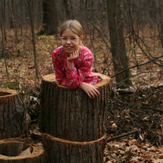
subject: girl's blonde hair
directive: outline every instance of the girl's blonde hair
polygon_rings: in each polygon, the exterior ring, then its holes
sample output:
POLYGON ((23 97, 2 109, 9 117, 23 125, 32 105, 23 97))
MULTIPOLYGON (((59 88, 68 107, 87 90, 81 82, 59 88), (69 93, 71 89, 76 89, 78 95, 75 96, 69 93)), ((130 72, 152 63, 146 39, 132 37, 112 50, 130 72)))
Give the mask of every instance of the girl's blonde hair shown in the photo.
POLYGON ((76 20, 69 20, 65 21, 61 26, 60 31, 60 36, 62 36, 63 31, 67 29, 69 29, 75 33, 79 36, 82 36, 83 34, 83 29, 80 23, 76 20))

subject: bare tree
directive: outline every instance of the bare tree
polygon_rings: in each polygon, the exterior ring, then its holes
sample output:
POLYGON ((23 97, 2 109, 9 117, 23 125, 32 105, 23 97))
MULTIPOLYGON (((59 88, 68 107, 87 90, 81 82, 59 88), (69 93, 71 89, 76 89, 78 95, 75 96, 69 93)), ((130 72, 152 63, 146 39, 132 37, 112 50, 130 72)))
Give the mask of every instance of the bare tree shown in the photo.
POLYGON ((17 29, 17 24, 16 13, 15 9, 14 0, 11 0, 12 11, 13 21, 15 34, 15 43, 18 43, 19 42, 18 38, 17 29))
POLYGON ((156 12, 156 16, 157 26, 159 34, 159 37, 161 42, 162 48, 163 46, 163 15, 162 2, 158 0, 155 0, 156 12))
POLYGON ((30 18, 31 29, 32 35, 33 50, 34 54, 34 60, 35 70, 36 78, 38 78, 38 73, 37 60, 36 49, 35 44, 35 40, 34 27, 33 14, 32 7, 33 9, 32 3, 33 5, 33 1, 28 1, 28 6, 30 18))
POLYGON ((63 0, 63 4, 65 8, 66 14, 67 19, 73 19, 74 18, 73 14, 72 10, 73 12, 72 1, 70 0, 63 0))
POLYGON ((52 35, 53 34, 57 34, 58 30, 57 29, 59 23, 58 20, 57 2, 57 0, 43 0, 43 18, 42 29, 39 33, 38 31, 38 34, 48 34, 52 35))
MULTIPOLYGON (((107 1, 107 6, 108 18, 110 35, 111 49, 113 60, 115 74, 127 68, 128 68, 128 58, 127 58, 125 46, 123 32, 123 24, 121 20, 121 15, 120 0, 114 0, 116 1, 108 0, 107 1)), ((128 69, 127 71, 125 71, 120 74, 116 75, 116 82, 120 84, 118 87, 121 87, 122 85, 121 82, 124 81, 125 85, 122 86, 127 86, 132 84, 131 83, 129 79, 130 73, 128 69)))
POLYGON ((5 27, 6 21, 5 17, 6 9, 6 4, 5 0, 4 0, 3 4, 4 3, 3 8, 2 12, 3 10, 2 16, 3 14, 2 18, 3 17, 2 19, 3 23, 3 30, 5 42, 7 40, 5 27))
MULTIPOLYGON (((7 66, 7 62, 5 53, 5 49, 4 38, 4 28, 3 30, 4 26, 3 21, 4 23, 3 18, 2 16, 1 19, 2 21, 0 23, 1 30, 2 40, 2 52, 4 59, 5 66, 6 70, 7 77, 9 80, 9 75, 7 66)), ((3 11, 3 10, 2 9, 2 11, 3 11)))

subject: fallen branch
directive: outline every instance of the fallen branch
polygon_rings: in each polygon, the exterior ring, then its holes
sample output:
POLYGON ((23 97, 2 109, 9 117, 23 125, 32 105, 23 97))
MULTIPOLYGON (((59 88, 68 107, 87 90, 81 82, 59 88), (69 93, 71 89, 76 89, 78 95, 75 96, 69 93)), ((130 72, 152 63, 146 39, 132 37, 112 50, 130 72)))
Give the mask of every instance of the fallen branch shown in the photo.
POLYGON ((134 134, 140 132, 137 130, 133 130, 133 131, 123 134, 113 137, 107 140, 107 143, 116 139, 118 139, 122 137, 127 136, 131 134, 134 134))
POLYGON ((141 64, 137 64, 131 67, 125 69, 110 77, 113 78, 118 75, 124 72, 125 71, 132 69, 136 67, 139 67, 147 64, 151 62, 153 62, 158 59, 162 58, 163 56, 159 56, 159 57, 154 58, 146 62, 141 64))
POLYGON ((132 94, 136 91, 135 90, 127 89, 116 89, 115 92, 117 92, 121 95, 122 94, 132 94))
POLYGON ((155 111, 162 112, 163 114, 163 110, 154 108, 142 106, 140 108, 153 110, 155 111))
MULTIPOLYGON (((163 112, 163 110, 149 107, 141 106, 137 106, 137 107, 145 109, 148 109, 160 112, 163 112)), ((123 104, 128 105, 128 103, 119 101, 117 102, 123 104)), ((136 106, 137 105, 131 104, 131 108, 132 106, 136 106)))

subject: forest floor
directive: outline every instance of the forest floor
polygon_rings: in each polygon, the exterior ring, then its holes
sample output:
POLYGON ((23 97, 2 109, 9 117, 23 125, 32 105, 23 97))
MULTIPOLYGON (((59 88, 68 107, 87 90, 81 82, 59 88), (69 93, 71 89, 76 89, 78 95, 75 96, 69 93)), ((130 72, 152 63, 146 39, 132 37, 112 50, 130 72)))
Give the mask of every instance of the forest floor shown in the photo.
POLYGON ((163 115, 162 117, 163 111, 163 87, 159 87, 155 88, 153 87, 147 88, 147 87, 142 89, 138 89, 134 92, 129 94, 123 94, 120 92, 114 97, 109 99, 108 114, 108 124, 107 128, 108 134, 108 140, 114 137, 123 133, 127 133, 138 129, 139 133, 129 135, 115 140, 107 143, 105 151, 105 159, 106 163, 128 163, 126 162, 137 163, 141 162, 144 163, 163 163, 163 115))
MULTIPOLYGON (((124 163, 131 162, 136 163, 140 162, 145 163, 163 163, 163 119, 162 115, 163 111, 163 77, 162 66, 163 58, 144 64, 155 57, 163 56, 163 52, 157 40, 147 40, 151 55, 146 56, 147 49, 142 52, 141 48, 134 45, 130 45, 127 40, 127 53, 129 60, 129 68, 137 64, 141 65, 130 70, 132 76, 131 80, 133 85, 131 90, 126 93, 117 90, 115 86, 115 78, 112 78, 112 87, 114 92, 108 100, 108 127, 107 125, 108 140, 115 136, 135 130, 135 129, 139 130, 139 134, 132 134, 107 143, 105 150, 104 162, 109 163, 124 163)), ((51 57, 52 50, 61 45, 58 36, 36 36, 36 48, 38 72, 38 80, 36 77, 32 42, 32 38, 29 31, 24 31, 23 36, 19 36, 19 44, 14 43, 14 31, 7 31, 8 38, 5 42, 5 52, 7 63, 6 62, 9 78, 7 76, 4 58, 0 55, 0 88, 9 88, 16 89, 25 95, 25 99, 24 103, 31 118, 31 124, 28 133, 36 127, 39 109, 39 101, 38 99, 42 77, 43 76, 54 72, 51 57)), ((114 74, 111 54, 101 40, 100 42, 98 37, 94 39, 94 43, 93 48, 88 36, 86 36, 84 40, 84 44, 91 49, 94 54, 95 59, 94 66, 94 71, 108 75, 112 77, 114 74)))

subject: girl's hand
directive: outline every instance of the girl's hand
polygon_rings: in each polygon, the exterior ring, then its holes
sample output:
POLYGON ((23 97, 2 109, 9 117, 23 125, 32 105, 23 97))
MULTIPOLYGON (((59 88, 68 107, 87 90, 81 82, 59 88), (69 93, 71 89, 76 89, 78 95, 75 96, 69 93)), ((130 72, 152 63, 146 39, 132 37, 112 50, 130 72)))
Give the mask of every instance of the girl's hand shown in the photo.
POLYGON ((77 50, 71 54, 70 55, 67 59, 68 62, 72 62, 77 58, 78 58, 79 55, 79 51, 77 50))
POLYGON ((78 58, 79 54, 83 48, 83 46, 79 46, 78 50, 77 50, 71 54, 70 55, 67 59, 67 67, 73 66, 74 62, 75 59, 78 58))
POLYGON ((94 98, 98 96, 99 94, 100 96, 100 94, 96 87, 90 84, 88 84, 84 82, 82 82, 79 87, 84 91, 85 91, 87 95, 91 98, 93 97, 94 98))

